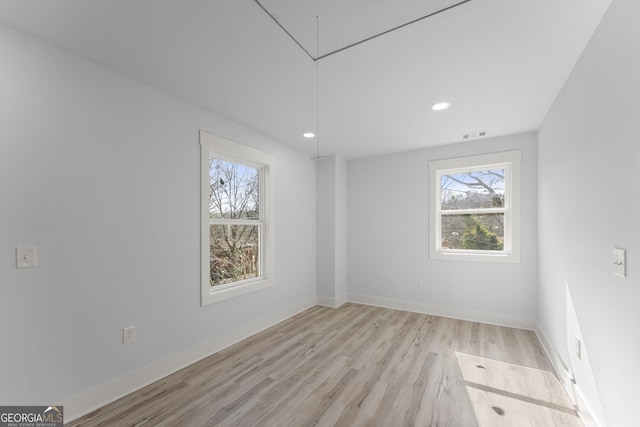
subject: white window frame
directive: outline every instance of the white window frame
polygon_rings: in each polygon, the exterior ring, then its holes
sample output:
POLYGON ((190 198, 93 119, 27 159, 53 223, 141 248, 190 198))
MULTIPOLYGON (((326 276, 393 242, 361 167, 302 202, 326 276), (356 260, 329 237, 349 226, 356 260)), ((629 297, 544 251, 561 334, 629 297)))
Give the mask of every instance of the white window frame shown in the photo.
POLYGON ((273 199, 270 178, 273 172, 274 160, 272 156, 261 151, 209 133, 204 131, 200 131, 201 159, 201 305, 203 306, 271 287, 274 282, 274 258, 272 224, 272 213, 273 199), (261 233, 260 237, 259 262, 260 268, 258 277, 214 287, 210 286, 210 228, 209 199, 210 195, 209 170, 209 158, 216 158, 256 168, 259 172, 259 196, 260 200, 259 213, 260 221, 251 221, 251 224, 260 225, 261 233))
POLYGON ((504 263, 520 263, 520 176, 521 150, 515 150, 502 152, 430 161, 429 166, 430 188, 430 234, 429 251, 431 259, 440 260, 491 262, 504 263), (490 251, 462 249, 448 249, 442 248, 441 224, 441 179, 443 175, 455 173, 487 170, 492 169, 505 169, 505 196, 504 207, 499 209, 467 210, 461 211, 457 213, 489 213, 494 210, 498 213, 504 213, 504 223, 505 227, 504 246, 503 251, 490 251))

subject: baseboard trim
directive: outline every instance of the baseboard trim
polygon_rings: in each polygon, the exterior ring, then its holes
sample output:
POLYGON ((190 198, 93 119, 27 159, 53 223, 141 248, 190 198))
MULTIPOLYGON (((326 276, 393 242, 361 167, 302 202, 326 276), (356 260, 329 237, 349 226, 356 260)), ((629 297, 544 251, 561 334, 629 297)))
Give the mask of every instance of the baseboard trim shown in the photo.
POLYGON ((70 422, 133 392, 230 346, 318 304, 318 300, 314 297, 300 302, 270 315, 256 320, 229 332, 164 358, 156 362, 74 396, 71 397, 60 403, 64 406, 65 421, 70 422))
POLYGON ((538 326, 534 331, 543 349, 551 363, 555 371, 556 375, 563 385, 574 405, 576 404, 576 397, 572 386, 573 382, 572 374, 558 355, 554 348, 550 343, 546 336, 538 326))
POLYGON ((576 397, 576 405, 578 412, 578 414, 582 420, 585 427, 604 427, 604 424, 597 419, 591 405, 590 405, 588 400, 585 397, 580 387, 574 384, 575 393, 576 397))
POLYGON ((573 374, 566 366, 539 326, 534 330, 548 358, 552 364, 557 376, 560 380, 573 403, 585 427, 605 427, 605 424, 598 420, 591 406, 580 388, 573 382, 573 374))
POLYGON ((348 294, 348 301, 350 302, 419 313, 452 318, 462 320, 517 328, 521 329, 534 330, 536 324, 533 319, 510 316, 497 315, 493 313, 469 310, 455 307, 426 304, 409 301, 399 300, 377 297, 354 294, 348 294))
POLYGON ((342 296, 335 298, 321 297, 317 297, 317 304, 323 306, 334 308, 338 308, 339 307, 347 302, 348 302, 348 298, 346 294, 342 295, 342 296))

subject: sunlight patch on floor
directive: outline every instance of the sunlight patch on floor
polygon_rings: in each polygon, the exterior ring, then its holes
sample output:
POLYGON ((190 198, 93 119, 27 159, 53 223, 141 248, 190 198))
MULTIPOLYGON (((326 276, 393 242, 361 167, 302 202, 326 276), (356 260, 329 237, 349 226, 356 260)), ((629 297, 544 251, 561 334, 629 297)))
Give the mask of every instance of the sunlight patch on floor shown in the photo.
POLYGON ((542 426, 582 427, 583 425, 561 383, 551 372, 503 362, 483 357, 456 352, 456 356, 477 421, 480 427, 516 426, 520 427, 533 426, 542 426))

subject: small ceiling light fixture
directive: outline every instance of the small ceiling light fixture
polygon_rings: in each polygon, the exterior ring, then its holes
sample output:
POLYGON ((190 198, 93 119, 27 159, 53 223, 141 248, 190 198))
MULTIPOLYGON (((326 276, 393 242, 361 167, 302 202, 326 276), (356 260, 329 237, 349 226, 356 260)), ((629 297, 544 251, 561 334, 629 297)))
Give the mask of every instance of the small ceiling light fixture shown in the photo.
POLYGON ((303 135, 303 137, 307 138, 311 138, 315 137, 315 133, 311 132, 305 132, 303 135))
POLYGON ((438 102, 432 106, 432 109, 436 111, 440 111, 445 110, 451 107, 451 103, 447 102, 438 102))

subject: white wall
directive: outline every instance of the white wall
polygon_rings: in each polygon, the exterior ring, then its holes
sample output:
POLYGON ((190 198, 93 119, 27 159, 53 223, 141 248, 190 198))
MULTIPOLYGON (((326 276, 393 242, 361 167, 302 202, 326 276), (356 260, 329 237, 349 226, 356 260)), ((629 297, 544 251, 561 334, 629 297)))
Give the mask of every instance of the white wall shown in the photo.
POLYGON ((348 291, 351 300, 372 303, 494 323, 534 327, 536 307, 536 133, 529 133, 513 136, 475 141, 391 155, 348 161, 348 291), (430 260, 428 253, 429 210, 428 163, 431 160, 509 150, 522 149, 522 229, 521 264, 503 264, 430 260), (416 287, 416 280, 423 280, 423 288, 416 287))
MULTIPOLYGON (((544 122, 539 132, 539 303, 538 315, 541 330, 565 364, 570 364, 565 335, 565 281, 569 288, 601 400, 606 424, 611 427, 638 425, 638 385, 640 381, 640 340, 638 330, 640 326, 640 280, 638 274, 640 243, 640 230, 638 226, 638 172, 640 168, 640 144, 638 134, 640 114, 640 26, 636 23, 640 13, 640 2, 633 0, 614 0, 544 122), (624 279, 613 276, 611 252, 613 247, 627 248, 628 276, 624 279)), ((588 392, 587 401, 597 401, 597 395, 588 392)))
POLYGON ((336 156, 329 156, 317 161, 316 192, 317 214, 316 230, 317 236, 317 280, 316 278, 319 303, 334 307, 339 306, 347 300, 347 276, 346 253, 347 238, 346 227, 346 160, 336 156))
POLYGON ((304 154, 121 76, 5 27, 0 27, 0 123, 0 338, 2 345, 0 355, 0 401, 4 404, 52 404, 243 326, 315 299, 315 164, 304 154), (253 146, 274 155, 276 278, 275 287, 205 307, 200 307, 199 202, 199 128, 253 146), (38 248, 38 268, 15 269, 15 247, 30 244, 38 248), (137 327, 137 342, 122 346, 122 327, 129 325, 137 327))
POLYGON ((335 222, 336 224, 335 208, 336 204, 335 195, 336 184, 335 177, 335 157, 331 156, 317 160, 316 191, 317 206, 316 221, 317 248, 316 255, 317 276, 316 281, 317 293, 321 303, 333 307, 336 297, 335 286, 336 264, 335 249, 336 245, 335 222))
POLYGON ((336 193, 335 196, 335 222, 336 244, 335 248, 336 256, 336 285, 335 283, 336 295, 338 304, 346 301, 348 288, 347 275, 348 268, 347 261, 347 166, 347 162, 344 158, 336 157, 335 166, 336 193))

